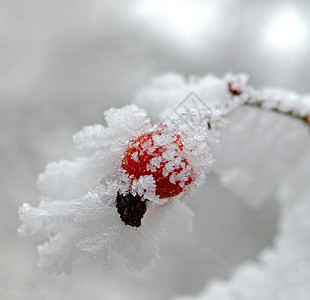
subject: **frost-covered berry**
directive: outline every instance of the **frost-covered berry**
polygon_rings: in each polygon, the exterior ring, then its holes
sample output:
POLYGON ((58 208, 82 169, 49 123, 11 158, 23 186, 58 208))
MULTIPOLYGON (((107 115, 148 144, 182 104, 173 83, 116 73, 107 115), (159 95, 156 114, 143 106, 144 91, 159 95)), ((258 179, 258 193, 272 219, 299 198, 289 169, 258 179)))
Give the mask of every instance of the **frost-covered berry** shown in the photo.
POLYGON ((192 175, 192 169, 187 160, 183 152, 184 147, 181 135, 178 133, 170 133, 166 126, 161 126, 158 130, 144 134, 137 138, 130 141, 123 158, 121 166, 129 176, 131 181, 138 180, 141 176, 152 175, 156 186, 156 195, 162 199, 176 196, 183 192, 185 186, 190 184, 193 180, 192 175))
MULTIPOLYGON (((172 233, 171 218, 181 225, 176 227, 177 232, 190 226, 192 213, 179 198, 185 199, 191 196, 204 179, 206 166, 211 165, 213 161, 208 150, 204 128, 181 128, 172 124, 159 126, 157 130, 153 129, 146 112, 135 105, 129 105, 119 109, 112 108, 104 113, 107 126, 97 125, 85 127, 74 136, 74 142, 83 155, 71 161, 62 160, 58 163, 50 163, 38 179, 38 186, 41 194, 38 208, 25 203, 19 210, 19 216, 22 224, 18 232, 23 236, 32 236, 43 242, 38 247, 39 258, 38 265, 55 275, 63 272, 70 274, 73 267, 84 254, 90 254, 102 258, 103 263, 107 263, 112 255, 117 254, 122 256, 131 270, 141 270, 147 265, 153 264, 158 254, 157 237, 160 232, 167 229, 172 233)), ((181 116, 190 122, 192 114, 181 116)))

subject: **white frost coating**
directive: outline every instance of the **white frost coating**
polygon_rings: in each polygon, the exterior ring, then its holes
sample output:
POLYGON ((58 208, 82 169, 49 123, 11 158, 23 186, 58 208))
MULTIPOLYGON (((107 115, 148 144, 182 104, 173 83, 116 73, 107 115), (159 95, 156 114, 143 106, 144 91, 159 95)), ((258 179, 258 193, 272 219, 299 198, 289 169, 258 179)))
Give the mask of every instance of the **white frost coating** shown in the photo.
POLYGON ((113 147, 119 143, 121 144, 127 141, 131 138, 138 136, 151 129, 150 121, 145 110, 140 109, 134 105, 130 105, 119 109, 112 108, 106 111, 104 114, 108 127, 103 127, 102 125, 86 126, 79 132, 74 135, 73 139, 75 144, 78 149, 100 149, 106 147, 113 147))
POLYGON ((132 155, 133 160, 137 162, 138 162, 138 152, 134 152, 132 155))
MULTIPOLYGON (((206 132, 209 142, 217 142, 221 139, 218 133, 225 127, 223 142, 220 146, 211 144, 217 161, 213 169, 220 174, 223 185, 230 189, 250 203, 256 205, 266 199, 281 178, 288 165, 293 164, 299 151, 303 151, 303 145, 297 142, 307 129, 302 122, 297 122, 265 110, 277 110, 286 113, 310 123, 310 95, 299 95, 294 92, 277 88, 267 88, 260 91, 247 86, 248 74, 226 74, 222 79, 209 74, 202 77, 190 76, 186 79, 182 74, 170 73, 156 77, 150 81, 149 85, 144 88, 137 94, 135 102, 144 107, 152 106, 152 110, 160 118, 165 119, 174 108, 179 113, 179 103, 184 109, 189 105, 197 119, 189 122, 195 126, 203 124, 206 128, 208 121, 212 128, 206 132), (279 156, 269 164, 262 163, 270 154, 271 149, 279 149, 279 156), (192 104, 193 100, 186 97, 193 92, 198 96, 193 99, 197 103, 201 100, 204 104, 195 109, 192 104), (237 108, 244 104, 249 104, 267 109, 259 112, 251 107, 237 108), (254 134, 261 143, 250 145, 246 144, 254 134), (223 116, 233 113, 238 108, 231 118, 231 125, 227 126, 223 116), (295 144, 295 152, 286 151, 288 146, 295 144), (248 145, 243 150, 239 150, 238 145, 248 145), (270 172, 271 176, 266 176, 266 168, 270 172), (251 161, 254 152, 257 158, 251 161), (287 132, 282 132, 284 127, 288 128, 287 132), (247 136, 243 136, 241 132, 247 132, 247 136), (252 190, 255 182, 256 188, 252 190), (213 135, 213 128, 216 129, 213 135)), ((169 169, 165 169, 166 175, 169 169)))
POLYGON ((258 205, 276 191, 281 207, 282 217, 274 247, 263 252, 257 262, 247 262, 237 268, 228 281, 214 280, 208 283, 205 290, 194 296, 173 297, 174 300, 276 300, 302 300, 309 299, 310 291, 310 225, 309 221, 310 209, 310 151, 309 132, 310 114, 310 95, 297 95, 293 92, 277 88, 269 88, 258 91, 246 85, 246 76, 240 79, 240 76, 229 74, 222 80, 208 75, 200 78, 196 78, 196 82, 185 80, 179 73, 159 76, 137 95, 136 102, 145 107, 151 104, 156 95, 157 104, 153 106, 159 119, 164 119, 173 107, 179 104, 179 96, 182 90, 183 100, 192 90, 214 111, 218 108, 221 114, 232 112, 241 104, 252 104, 266 109, 261 110, 251 107, 240 108, 230 117, 231 124, 224 129, 220 146, 211 147, 217 162, 214 166, 214 171, 220 174, 224 186, 238 195, 252 205, 258 205), (289 117, 267 111, 276 110, 300 119, 296 121, 289 117), (231 83, 231 92, 227 83, 231 83), (177 85, 169 84, 177 81, 177 85))
MULTIPOLYGON (((306 118, 310 113, 309 96, 301 96, 281 90, 269 89, 258 91, 246 86, 247 76, 228 74, 223 80, 210 75, 202 78, 193 77, 186 81, 179 75, 174 74, 157 78, 154 85, 143 89, 137 99, 146 107, 149 102, 153 112, 162 119, 192 90, 208 105, 201 110, 202 116, 192 107, 183 110, 180 117, 168 123, 171 131, 181 133, 184 146, 182 153, 189 165, 174 155, 179 151, 171 135, 154 136, 154 148, 147 141, 143 146, 149 154, 162 145, 171 145, 161 159, 166 162, 163 175, 168 175, 171 183, 178 182, 185 190, 172 201, 156 197, 153 176, 142 176, 137 180, 133 180, 120 171, 120 163, 129 140, 156 129, 151 127, 146 112, 132 105, 118 110, 112 109, 105 114, 109 127, 98 125, 86 127, 73 138, 78 149, 90 149, 95 152, 88 157, 82 157, 72 162, 64 161, 48 165, 45 173, 38 178, 38 185, 42 195, 41 202, 37 208, 24 203, 19 212, 21 221, 20 234, 26 236, 30 235, 46 242, 39 246, 39 265, 52 273, 70 272, 83 253, 94 254, 106 264, 114 253, 121 255, 130 269, 139 270, 156 262, 159 251, 156 238, 163 229, 169 232, 181 231, 190 226, 191 211, 178 200, 190 195, 205 178, 205 167, 213 162, 206 141, 219 141, 219 131, 225 124, 223 117, 243 104, 251 104, 288 113, 300 119, 306 118), (149 199, 147 212, 142 221, 142 226, 136 229, 123 224, 115 207, 115 191, 125 192, 129 189, 149 199), (156 106, 148 101, 150 94, 157 102, 156 106), (188 186, 184 185, 190 176, 195 181, 188 186), (182 167, 182 171, 176 172, 177 167, 182 167)), ((223 185, 252 204, 258 205, 277 189, 283 212, 281 227, 275 248, 264 252, 257 263, 246 263, 236 270, 229 282, 213 282, 199 296, 186 299, 228 300, 251 299, 290 299, 303 300, 309 295, 309 224, 310 204, 309 177, 310 145, 305 145, 305 140, 309 139, 308 129, 303 123, 263 110, 259 112, 251 107, 243 108, 231 115, 231 125, 223 131, 222 147, 211 145, 217 160, 214 170, 220 175, 223 185), (254 134, 259 142, 250 142, 254 134), (248 145, 241 149, 239 145, 248 145), (299 161, 296 167, 296 157, 299 161)), ((155 159, 147 167, 155 173, 162 161, 155 159)), ((138 153, 132 157, 138 159, 138 153)))
POLYGON ((133 180, 133 182, 131 185, 132 190, 134 191, 141 196, 145 195, 145 198, 148 199, 146 195, 146 193, 151 193, 152 195, 150 198, 152 199, 156 189, 156 184, 154 179, 152 175, 146 175, 144 176, 140 176, 140 178, 136 180, 133 180))
MULTIPOLYGON (((303 118, 310 115, 310 95, 299 95, 294 92, 278 88, 267 88, 259 91, 247 86, 249 76, 244 73, 237 74, 227 73, 222 79, 210 74, 200 77, 192 75, 186 78, 183 74, 173 73, 168 73, 153 78, 146 87, 140 89, 135 98, 135 103, 151 112, 150 116, 157 121, 162 121, 171 115, 171 111, 177 108, 184 101, 183 106, 189 105, 195 108, 191 102, 191 98, 187 99, 187 96, 194 92, 212 113, 208 116, 214 125, 219 121, 219 125, 223 125, 223 118, 217 116, 226 115, 245 103, 257 104, 267 109, 277 109, 281 111, 290 113, 295 116, 303 118), (233 91, 238 93, 233 95, 229 88, 230 84, 233 91)), ((196 112, 205 115, 202 105, 196 112)))
POLYGON ((91 157, 79 157, 74 161, 61 160, 60 162, 56 163, 54 162, 47 165, 45 172, 38 176, 37 184, 38 188, 42 195, 46 195, 49 198, 62 200, 76 198, 80 197, 88 191, 96 186, 98 181, 98 177, 103 176, 104 175, 103 171, 109 169, 105 167, 111 165, 111 155, 109 158, 106 153, 97 153, 91 157), (80 188, 76 188, 77 185, 80 188))
POLYGON ((296 159, 295 164, 282 180, 277 192, 282 208, 282 220, 280 230, 276 240, 275 246, 271 249, 266 250, 261 254, 258 262, 247 262, 237 268, 231 278, 226 281, 217 280, 210 283, 205 290, 195 296, 175 297, 172 300, 245 300, 249 299, 254 300, 304 300, 309 298, 310 292, 310 223, 309 219, 310 209, 310 182, 309 178, 310 162, 310 140, 303 144, 306 151, 296 159))
POLYGON ((303 141, 309 139, 309 129, 302 123, 284 116, 275 114, 271 112, 248 107, 244 107, 235 112, 231 117, 231 125, 223 130, 221 147, 214 151, 217 162, 214 166, 214 171, 220 174, 223 185, 230 190, 252 205, 257 205, 267 200, 270 195, 276 188, 279 182, 285 177, 287 172, 296 165, 296 159, 306 150, 303 141), (245 145, 242 149, 239 145, 245 145))
POLYGON ((153 78, 147 86, 139 90, 138 94, 136 95, 135 102, 141 107, 145 108, 150 113, 150 117, 156 121, 161 121, 171 114, 171 110, 178 105, 193 91, 203 100, 207 100, 208 104, 211 108, 215 107, 218 103, 229 103, 230 95, 227 91, 227 81, 212 75, 206 75, 205 77, 191 76, 185 79, 184 74, 172 73, 168 73, 153 78))
MULTIPOLYGON (((110 109, 104 114, 108 125, 106 128, 101 125, 88 126, 74 136, 74 141, 78 149, 88 149, 93 151, 91 155, 79 157, 72 161, 63 160, 58 163, 51 163, 47 165, 45 172, 39 175, 38 182, 38 187, 41 193, 40 203, 37 208, 26 204, 19 208, 19 216, 22 223, 19 229, 20 236, 31 236, 44 243, 38 246, 39 259, 38 265, 53 274, 70 273, 83 254, 95 255, 100 258, 103 264, 108 263, 110 257, 115 254, 121 255, 125 260, 128 267, 132 270, 139 270, 156 262, 159 251, 157 244, 157 238, 160 232, 171 224, 171 218, 180 211, 179 231, 183 231, 189 224, 192 214, 188 208, 182 208, 186 205, 179 203, 179 199, 189 195, 195 190, 204 177, 204 166, 211 163, 210 159, 201 165, 199 160, 193 161, 194 155, 199 156, 209 157, 208 148, 200 133, 190 135, 184 131, 184 155, 191 165, 192 175, 198 180, 190 187, 184 188, 184 192, 172 199, 160 199, 156 194, 156 184, 152 175, 144 176, 134 180, 128 176, 121 166, 122 159, 129 142, 146 133, 151 132, 152 128, 146 112, 135 105, 130 105, 119 109, 110 109), (121 194, 126 194, 130 190, 133 195, 138 194, 147 200, 147 211, 142 220, 142 226, 135 228, 124 224, 116 208, 116 198, 118 190, 121 194), (197 147, 199 139, 201 145, 197 147)), ((174 127, 154 143, 158 146, 165 146, 170 153, 168 158, 173 159, 176 151, 174 134, 179 130, 174 127)), ((162 157, 154 157, 149 164, 156 170, 161 166, 162 157)), ((145 141, 141 147, 148 149, 151 145, 149 141, 145 141)), ((137 161, 139 152, 135 152, 132 157, 137 161)), ((176 178, 181 181, 188 178, 176 178)), ((155 145, 151 151, 157 150, 155 145)))
POLYGON ((159 168, 161 163, 162 159, 161 157, 156 157, 152 158, 150 162, 151 162, 151 164, 157 168, 159 168))

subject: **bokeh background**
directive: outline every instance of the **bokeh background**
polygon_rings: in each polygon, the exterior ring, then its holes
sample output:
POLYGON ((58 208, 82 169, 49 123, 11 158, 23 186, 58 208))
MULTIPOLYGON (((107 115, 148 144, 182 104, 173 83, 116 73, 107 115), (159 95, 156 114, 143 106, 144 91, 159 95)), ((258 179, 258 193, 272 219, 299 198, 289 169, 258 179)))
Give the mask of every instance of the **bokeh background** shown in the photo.
POLYGON ((91 260, 79 264, 71 276, 49 276, 36 267, 35 243, 17 237, 18 224, 17 208, 24 202, 37 205, 36 178, 48 162, 78 155, 72 143, 72 135, 83 126, 102 122, 102 112, 112 106, 120 107, 133 101, 135 94, 152 76, 169 71, 200 75, 211 73, 221 76, 228 71, 249 73, 251 85, 256 87, 279 86, 307 94, 310 90, 310 2, 306 0, 285 1, 281 0, 266 1, 232 0, 159 0, 155 1, 69 0, 57 1, 39 0, 0 0, 0 230, 0 299, 169 299, 173 295, 199 292, 211 278, 227 278, 238 263, 255 258, 262 249, 271 246, 277 229, 278 207, 273 199, 254 210, 222 188, 216 176, 210 174, 209 185, 202 187, 197 198, 189 203, 195 212, 195 232, 175 239, 163 236, 161 241, 162 257, 158 266, 133 275, 116 257, 106 269, 91 260), (235 240, 244 241, 235 245, 235 240))

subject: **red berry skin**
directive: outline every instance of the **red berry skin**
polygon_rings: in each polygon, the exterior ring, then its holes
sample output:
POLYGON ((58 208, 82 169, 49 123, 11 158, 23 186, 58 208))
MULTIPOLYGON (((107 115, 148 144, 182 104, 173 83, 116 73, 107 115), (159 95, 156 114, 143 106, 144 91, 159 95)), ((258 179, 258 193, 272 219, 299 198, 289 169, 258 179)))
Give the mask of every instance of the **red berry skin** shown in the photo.
MULTIPOLYGON (((169 178, 172 172, 165 176, 163 174, 163 170, 166 164, 169 160, 162 158, 159 167, 152 171, 147 169, 147 166, 154 157, 162 157, 162 154, 168 149, 165 145, 156 147, 153 151, 147 151, 154 146, 154 137, 164 134, 162 129, 152 132, 144 134, 137 138, 130 141, 123 157, 121 167, 130 175, 131 180, 138 179, 142 176, 148 175, 152 175, 156 184, 156 195, 160 198, 167 198, 179 195, 185 188, 179 185, 180 181, 176 181, 175 183, 170 182, 169 178), (132 157, 134 153, 135 158, 132 157)), ((174 159, 181 155, 184 146, 182 142, 180 134, 173 134, 173 143, 177 145, 174 159)), ((187 167, 189 165, 187 160, 185 158, 181 158, 181 162, 187 167)), ((178 173, 182 171, 182 166, 173 170, 174 173, 178 173)), ((192 177, 189 177, 184 186, 188 185, 193 181, 192 177)))

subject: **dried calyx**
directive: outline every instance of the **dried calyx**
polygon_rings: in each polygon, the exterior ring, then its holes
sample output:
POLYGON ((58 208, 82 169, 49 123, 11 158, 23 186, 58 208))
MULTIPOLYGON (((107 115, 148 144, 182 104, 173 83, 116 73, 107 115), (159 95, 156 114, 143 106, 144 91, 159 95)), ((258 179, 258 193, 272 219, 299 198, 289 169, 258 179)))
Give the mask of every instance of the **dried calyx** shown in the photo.
POLYGON ((141 221, 147 209, 146 202, 147 201, 137 194, 135 196, 131 193, 129 192, 124 195, 119 192, 117 193, 116 202, 116 207, 122 221, 127 225, 129 225, 133 227, 140 227, 141 225, 141 221))

